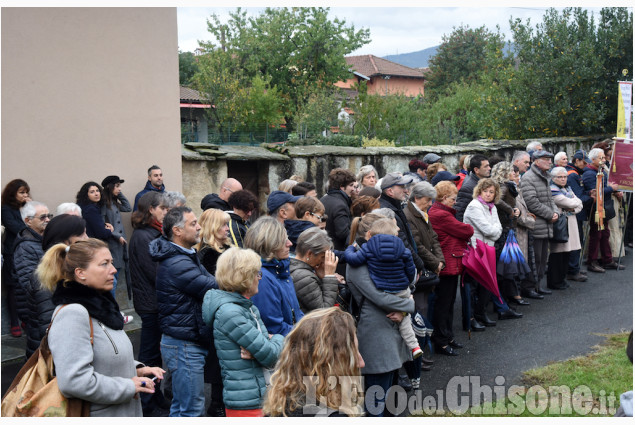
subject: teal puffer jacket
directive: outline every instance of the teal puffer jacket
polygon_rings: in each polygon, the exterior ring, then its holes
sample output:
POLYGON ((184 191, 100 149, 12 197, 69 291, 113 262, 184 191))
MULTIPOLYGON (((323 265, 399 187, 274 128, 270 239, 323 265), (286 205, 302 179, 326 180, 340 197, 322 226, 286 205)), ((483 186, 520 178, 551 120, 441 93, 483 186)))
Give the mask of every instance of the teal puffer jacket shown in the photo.
POLYGON ((248 299, 237 293, 212 289, 205 294, 203 305, 203 318, 207 325, 213 328, 214 341, 221 368, 221 373, 223 381, 223 397, 225 405, 231 409, 241 410, 261 408, 266 389, 266 385, 262 367, 273 367, 276 362, 281 351, 284 340, 283 335, 274 335, 269 339, 267 330, 261 318, 258 308, 248 299), (240 352, 241 346, 251 353, 254 359, 250 360, 241 359, 240 352))

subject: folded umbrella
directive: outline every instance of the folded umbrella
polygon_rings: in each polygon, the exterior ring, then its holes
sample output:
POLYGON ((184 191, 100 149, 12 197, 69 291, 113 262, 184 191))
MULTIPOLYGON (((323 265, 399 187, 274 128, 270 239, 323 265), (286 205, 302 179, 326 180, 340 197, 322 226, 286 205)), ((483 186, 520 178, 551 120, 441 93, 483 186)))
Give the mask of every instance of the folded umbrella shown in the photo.
POLYGON ((477 239, 475 248, 470 246, 463 257, 463 264, 467 272, 483 286, 487 290, 498 298, 501 303, 503 303, 498 286, 496 274, 496 257, 495 248, 482 241, 477 239))
POLYGON ((499 258, 496 269, 498 274, 506 278, 513 280, 522 280, 531 274, 531 270, 524 257, 516 239, 513 229, 510 228, 506 241, 499 258))

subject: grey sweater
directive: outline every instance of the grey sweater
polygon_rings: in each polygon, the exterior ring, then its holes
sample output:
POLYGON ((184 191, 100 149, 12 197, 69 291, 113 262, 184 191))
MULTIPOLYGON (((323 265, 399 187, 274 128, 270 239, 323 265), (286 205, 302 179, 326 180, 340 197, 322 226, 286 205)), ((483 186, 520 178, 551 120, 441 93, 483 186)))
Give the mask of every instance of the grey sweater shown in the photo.
POLYGON ((83 399, 91 403, 91 416, 122 417, 142 416, 141 399, 135 399, 135 385, 131 378, 136 376, 136 367, 138 363, 134 361, 132 345, 125 331, 111 329, 91 318, 94 330, 94 346, 90 342, 89 312, 80 304, 69 304, 55 316, 49 333, 48 342, 53 357, 59 389, 64 396, 83 399))

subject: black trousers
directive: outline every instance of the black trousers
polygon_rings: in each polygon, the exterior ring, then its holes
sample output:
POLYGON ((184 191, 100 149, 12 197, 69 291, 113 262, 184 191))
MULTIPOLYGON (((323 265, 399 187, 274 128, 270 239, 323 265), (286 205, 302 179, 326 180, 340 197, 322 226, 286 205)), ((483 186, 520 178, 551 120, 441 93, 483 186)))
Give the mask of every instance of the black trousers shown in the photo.
POLYGON ((440 282, 435 289, 435 301, 432 321, 434 329, 432 337, 432 341, 437 345, 444 346, 454 339, 453 328, 453 317, 454 305, 456 298, 458 280, 458 276, 440 276, 440 282))
POLYGON ((550 253, 548 262, 547 279, 547 287, 557 287, 565 284, 565 279, 568 269, 570 252, 550 253))

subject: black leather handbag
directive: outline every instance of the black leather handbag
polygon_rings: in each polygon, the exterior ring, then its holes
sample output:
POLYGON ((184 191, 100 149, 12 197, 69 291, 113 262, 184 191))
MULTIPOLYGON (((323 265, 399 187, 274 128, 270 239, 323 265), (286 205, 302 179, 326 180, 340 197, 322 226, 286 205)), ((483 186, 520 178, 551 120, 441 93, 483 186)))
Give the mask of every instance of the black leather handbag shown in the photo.
POLYGON ((417 282, 416 281, 415 290, 422 290, 426 288, 432 288, 440 282, 439 278, 437 274, 426 269, 424 269, 422 274, 417 282))
POLYGON ((556 243, 564 243, 568 242, 569 237, 568 226, 568 221, 566 213, 564 213, 559 215, 558 219, 553 224, 553 235, 549 240, 556 243))

